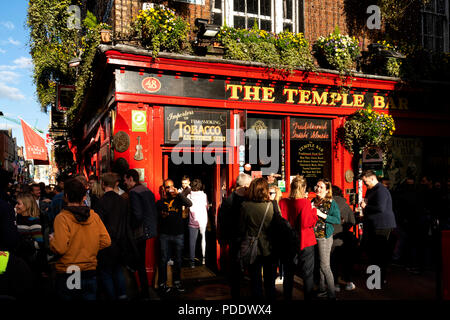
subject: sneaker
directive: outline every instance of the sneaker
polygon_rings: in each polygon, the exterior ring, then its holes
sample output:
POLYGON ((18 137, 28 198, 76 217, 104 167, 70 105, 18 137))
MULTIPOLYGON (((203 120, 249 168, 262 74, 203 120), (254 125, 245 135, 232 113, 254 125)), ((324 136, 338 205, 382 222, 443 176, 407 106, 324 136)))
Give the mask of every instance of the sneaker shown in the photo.
POLYGON ((320 298, 327 298, 328 296, 328 295, 327 291, 322 291, 318 293, 317 292, 317 297, 320 298))
POLYGON ((205 258, 203 258, 202 261, 202 265, 205 265, 205 258))
POLYGON ((351 291, 356 289, 356 287, 354 283, 352 282, 350 282, 346 284, 345 289, 347 291, 351 291))
POLYGON ((174 262, 171 258, 168 262, 168 265, 173 266, 174 264, 174 262))
POLYGON ((181 282, 177 281, 175 283, 174 281, 174 286, 175 290, 179 293, 181 293, 185 292, 185 288, 182 286, 181 282))
POLYGON ((163 294, 167 294, 171 292, 172 290, 172 288, 167 286, 168 285, 163 284, 161 285, 159 285, 158 291, 163 294))

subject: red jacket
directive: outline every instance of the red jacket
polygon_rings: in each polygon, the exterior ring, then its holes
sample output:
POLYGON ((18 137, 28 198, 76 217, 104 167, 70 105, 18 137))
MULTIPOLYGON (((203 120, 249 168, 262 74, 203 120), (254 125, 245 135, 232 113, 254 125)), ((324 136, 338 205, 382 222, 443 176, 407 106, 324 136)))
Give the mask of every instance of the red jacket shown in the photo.
POLYGON ((316 208, 312 208, 311 203, 308 199, 293 199, 285 198, 280 200, 279 204, 282 216, 284 218, 295 228, 297 219, 300 214, 301 223, 299 232, 300 238, 300 251, 307 247, 314 245, 317 243, 313 228, 315 226, 318 219, 316 208))

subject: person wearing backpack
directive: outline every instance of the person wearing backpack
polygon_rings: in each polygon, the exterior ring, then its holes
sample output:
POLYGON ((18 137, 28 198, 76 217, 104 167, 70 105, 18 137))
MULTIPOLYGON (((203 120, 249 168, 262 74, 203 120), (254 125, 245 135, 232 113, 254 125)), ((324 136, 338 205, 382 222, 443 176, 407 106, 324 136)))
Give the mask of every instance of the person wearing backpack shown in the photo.
POLYGON ((293 228, 299 232, 300 243, 299 248, 298 264, 296 264, 294 259, 285 262, 284 267, 283 294, 286 300, 292 299, 293 280, 297 265, 300 267, 304 285, 304 296, 305 300, 311 300, 314 283, 313 275, 314 267, 314 247, 317 243, 314 233, 314 227, 318 219, 316 209, 313 209, 310 202, 307 198, 306 189, 306 179, 302 176, 297 175, 292 181, 290 187, 290 193, 289 198, 285 198, 280 200, 279 204, 282 216, 288 221, 293 228))

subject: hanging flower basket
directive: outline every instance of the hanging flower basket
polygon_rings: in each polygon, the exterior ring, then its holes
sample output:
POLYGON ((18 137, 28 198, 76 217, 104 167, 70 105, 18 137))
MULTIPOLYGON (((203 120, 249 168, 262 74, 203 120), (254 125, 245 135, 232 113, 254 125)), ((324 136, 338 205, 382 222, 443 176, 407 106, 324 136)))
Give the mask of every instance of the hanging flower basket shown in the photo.
POLYGON ((385 154, 388 149, 389 143, 395 129, 395 124, 391 115, 374 111, 370 105, 367 108, 356 111, 348 117, 338 137, 348 151, 352 153, 361 153, 365 148, 372 147, 379 147, 385 154))
POLYGON ((147 10, 141 10, 137 16, 132 21, 130 25, 130 36, 140 39, 141 45, 145 48, 153 52, 153 56, 155 59, 160 51, 179 53, 189 49, 189 43, 187 39, 189 33, 190 27, 189 23, 179 16, 172 10, 163 6, 155 5, 154 7, 147 10))
POLYGON ((357 39, 348 35, 343 35, 339 33, 339 29, 337 29, 326 37, 321 36, 313 45, 314 54, 319 65, 323 68, 334 69, 343 72, 355 69, 357 59, 360 55, 359 43, 357 39))

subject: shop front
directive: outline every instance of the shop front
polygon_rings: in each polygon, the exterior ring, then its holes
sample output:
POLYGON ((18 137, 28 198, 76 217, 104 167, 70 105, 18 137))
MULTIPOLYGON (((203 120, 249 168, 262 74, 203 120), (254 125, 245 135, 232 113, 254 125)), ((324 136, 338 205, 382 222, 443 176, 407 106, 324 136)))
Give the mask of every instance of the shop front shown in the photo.
MULTIPOLYGON (((291 178, 299 173, 306 177, 310 191, 319 178, 327 178, 344 191, 344 195, 355 203, 356 183, 352 157, 337 140, 337 129, 343 125, 346 117, 356 110, 370 105, 376 110, 401 116, 406 121, 419 121, 408 111, 408 101, 395 93, 398 82, 391 78, 364 75, 345 77, 329 72, 276 72, 259 64, 193 57, 165 54, 154 60, 147 51, 124 46, 103 46, 100 58, 105 60, 102 77, 110 79, 111 97, 105 100, 94 119, 84 132, 84 138, 99 142, 96 155, 89 154, 87 162, 95 158, 97 174, 110 169, 122 172, 128 168, 139 170, 141 181, 154 192, 157 199, 164 179, 170 178, 178 188, 184 175, 202 180, 211 205, 208 229, 213 240, 209 248, 214 257, 209 262, 219 261, 220 252, 215 240, 216 214, 223 196, 230 192, 239 173, 244 171, 254 177, 274 175, 284 195, 288 195, 291 178)), ((419 118, 421 122, 432 123, 433 119, 426 120, 426 116, 419 118)), ((408 125, 399 128, 407 134, 410 129, 408 125)), ((86 147, 78 146, 78 150, 93 150, 86 147)))

